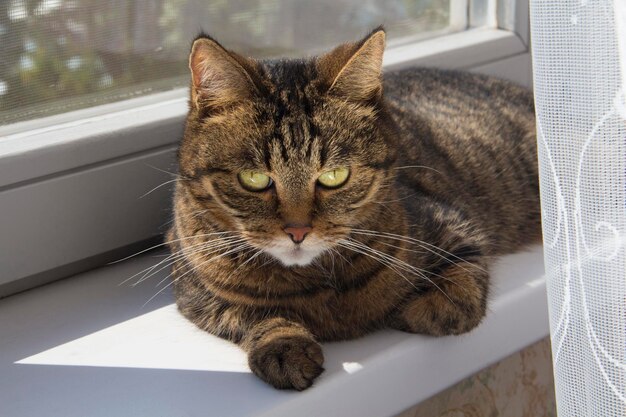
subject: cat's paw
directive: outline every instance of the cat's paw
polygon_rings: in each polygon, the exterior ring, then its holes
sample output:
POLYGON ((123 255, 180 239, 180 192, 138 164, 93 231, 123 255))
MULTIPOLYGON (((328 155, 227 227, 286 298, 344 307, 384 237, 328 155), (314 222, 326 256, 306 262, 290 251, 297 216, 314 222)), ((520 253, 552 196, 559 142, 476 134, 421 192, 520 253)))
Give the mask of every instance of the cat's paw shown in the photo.
POLYGON ((453 264, 440 273, 441 278, 438 283, 427 290, 414 294, 413 299, 408 300, 392 319, 397 328, 410 332, 426 334, 437 336, 456 335, 468 332, 480 324, 486 313, 488 284, 489 276, 486 270, 476 265, 467 263, 463 265, 453 264))
POLYGON ((311 386, 315 378, 319 376, 324 370, 322 366, 324 359, 321 347, 318 343, 309 338, 297 336, 295 337, 284 337, 272 339, 265 343, 257 345, 254 350, 249 353, 248 361, 251 369, 257 376, 277 388, 303 390, 311 386))
POLYGON ((436 336, 457 335, 468 332, 480 324, 485 314, 485 308, 481 305, 480 300, 457 299, 453 300, 440 292, 433 292, 422 296, 412 301, 399 313, 398 318, 401 324, 400 329, 405 331, 436 336))

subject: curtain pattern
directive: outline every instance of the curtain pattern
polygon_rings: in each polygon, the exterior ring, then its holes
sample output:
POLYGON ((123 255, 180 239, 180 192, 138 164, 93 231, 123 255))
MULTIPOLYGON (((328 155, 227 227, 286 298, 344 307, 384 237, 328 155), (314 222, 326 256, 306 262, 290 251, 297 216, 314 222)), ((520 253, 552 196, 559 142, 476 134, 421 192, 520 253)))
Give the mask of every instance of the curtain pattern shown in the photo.
POLYGON ((531 0, 531 26, 540 172, 542 214, 551 333, 558 413, 560 417, 626 416, 626 93, 626 0, 531 0))

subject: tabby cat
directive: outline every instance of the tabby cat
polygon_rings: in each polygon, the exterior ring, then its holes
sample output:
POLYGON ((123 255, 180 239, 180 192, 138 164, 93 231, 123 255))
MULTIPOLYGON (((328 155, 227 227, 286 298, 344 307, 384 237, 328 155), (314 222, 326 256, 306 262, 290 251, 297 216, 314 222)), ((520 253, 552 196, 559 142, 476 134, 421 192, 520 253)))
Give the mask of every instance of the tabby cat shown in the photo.
POLYGON ((540 239, 540 221, 533 99, 529 91, 502 80, 463 72, 416 68, 381 74, 386 33, 379 27, 359 42, 344 44, 322 56, 309 59, 256 61, 228 50, 204 34, 193 42, 189 63, 192 79, 188 119, 178 155, 180 177, 174 195, 174 223, 167 237, 172 251, 174 286, 179 311, 201 329, 239 344, 247 353, 251 371, 277 388, 306 389, 323 370, 323 353, 319 342, 354 338, 383 327, 438 336, 465 333, 478 325, 485 314, 489 290, 488 268, 494 256, 509 253, 540 239))

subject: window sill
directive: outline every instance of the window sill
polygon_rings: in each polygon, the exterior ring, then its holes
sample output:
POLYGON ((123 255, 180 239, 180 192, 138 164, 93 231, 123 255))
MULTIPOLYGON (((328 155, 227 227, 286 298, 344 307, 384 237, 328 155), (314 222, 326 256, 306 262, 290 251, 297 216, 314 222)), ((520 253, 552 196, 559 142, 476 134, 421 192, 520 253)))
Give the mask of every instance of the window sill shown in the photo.
POLYGON ((163 272, 140 286, 118 285, 121 281, 156 261, 154 257, 143 256, 0 300, 0 375, 0 402, 4 414, 16 417, 39 415, 72 417, 86 415, 152 416, 156 415, 187 416, 342 416, 353 415, 377 417, 394 415, 499 360, 548 335, 548 321, 542 248, 535 245, 529 251, 501 258, 493 269, 493 291, 486 320, 475 330, 460 337, 434 338, 391 331, 382 331, 355 341, 325 344, 326 370, 312 388, 301 393, 274 390, 249 373, 243 354, 237 347, 198 330, 175 311, 171 294, 165 292, 141 307, 157 290, 153 285, 167 275, 163 272))
POLYGON ((385 53, 384 64, 386 68, 396 69, 414 66, 424 66, 444 68, 465 69, 470 68, 501 59, 527 52, 528 48, 515 33, 503 30, 487 28, 479 28, 452 34, 447 36, 430 39, 417 43, 397 47, 390 49, 385 53))

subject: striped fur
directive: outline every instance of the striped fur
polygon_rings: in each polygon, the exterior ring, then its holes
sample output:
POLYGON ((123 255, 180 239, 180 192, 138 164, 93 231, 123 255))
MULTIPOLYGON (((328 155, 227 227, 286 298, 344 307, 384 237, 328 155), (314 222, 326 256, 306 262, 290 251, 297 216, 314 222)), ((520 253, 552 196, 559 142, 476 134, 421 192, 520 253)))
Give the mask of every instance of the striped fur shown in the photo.
POLYGON ((478 326, 485 313, 489 287, 488 268, 493 257, 516 250, 541 238, 533 104, 530 92, 504 81, 467 73, 429 69, 413 69, 381 75, 384 32, 378 29, 358 43, 343 45, 321 57, 304 60, 257 61, 236 55, 205 35, 195 41, 190 60, 192 75, 190 109, 178 156, 181 180, 177 182, 174 200, 174 223, 167 237, 172 251, 174 283, 179 310, 200 328, 237 343, 248 352, 250 367, 259 377, 278 388, 306 389, 323 370, 323 354, 318 342, 353 338, 383 327, 436 335, 459 334, 478 326), (312 224, 312 233, 304 240, 325 250, 306 266, 285 266, 265 250, 278 239, 285 239, 284 224, 312 224), (268 173, 275 185, 263 192, 248 192, 238 184, 237 173, 245 169, 268 173), (330 191, 316 185, 315 179, 327 169, 350 166, 351 174, 345 186, 330 191))

